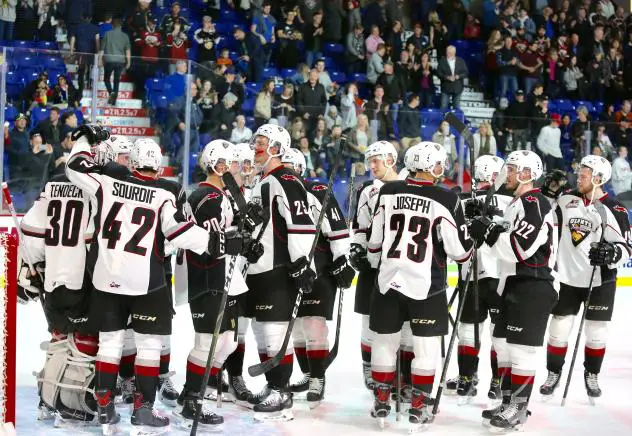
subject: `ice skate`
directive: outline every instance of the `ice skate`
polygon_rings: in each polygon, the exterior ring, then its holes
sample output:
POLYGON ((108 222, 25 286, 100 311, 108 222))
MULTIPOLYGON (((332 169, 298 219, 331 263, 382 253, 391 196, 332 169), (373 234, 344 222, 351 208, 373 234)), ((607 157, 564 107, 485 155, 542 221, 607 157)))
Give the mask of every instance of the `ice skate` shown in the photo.
MULTIPOLYGON (((177 400, 177 406, 173 413, 178 426, 186 430, 190 430, 196 413, 197 403, 199 396, 198 392, 184 391, 177 400)), ((199 420, 198 422, 199 428, 202 432, 207 431, 217 432, 222 431, 222 425, 224 421, 223 417, 212 412, 208 406, 207 402, 203 401, 199 420)))
POLYGON ((218 394, 217 389, 219 385, 219 381, 221 380, 222 401, 232 402, 232 396, 228 395, 229 389, 229 385, 223 376, 223 371, 217 375, 217 377, 212 376, 209 378, 209 382, 205 392, 205 399, 212 401, 216 401, 218 394))
POLYGON ((263 389, 259 393, 255 394, 253 394, 248 398, 248 402, 247 406, 251 408, 263 401, 269 394, 271 390, 271 388, 266 384, 263 389))
POLYGON ((38 414, 37 419, 42 421, 51 420, 55 419, 55 410, 49 406, 42 400, 40 400, 38 406, 38 414))
POLYGON ((519 430, 526 422, 530 413, 527 409, 528 403, 526 402, 512 402, 500 413, 491 418, 490 423, 493 432, 501 432, 511 430, 519 430))
POLYGON ((300 393, 308 391, 309 387, 310 374, 308 373, 304 373, 302 379, 296 383, 292 384, 290 384, 290 391, 293 393, 300 393))
POLYGON ((367 363, 363 363, 363 371, 364 381, 365 387, 369 390, 374 391, 376 384, 372 377, 371 369, 371 365, 367 363))
POLYGON ((547 378, 543 384, 540 388, 540 393, 543 397, 543 401, 547 401, 552 398, 554 392, 558 386, 561 379, 561 371, 560 373, 549 371, 547 378))
POLYGON ((457 392, 458 397, 457 402, 458 405, 464 405, 469 403, 477 393, 477 390, 472 378, 465 376, 459 376, 459 382, 457 392))
POLYGON ((495 416, 503 412, 505 408, 509 406, 511 399, 510 395, 503 396, 501 404, 482 411, 482 415, 483 425, 489 426, 491 419, 495 416))
MULTIPOLYGON (((447 380, 445 383, 443 394, 452 396, 457 394, 459 380, 461 376, 460 376, 447 380)), ((472 378, 473 384, 475 387, 478 385, 479 381, 477 372, 475 372, 472 378)))
POLYGON ((247 405, 249 399, 252 395, 252 392, 248 389, 242 376, 229 377, 229 387, 228 394, 232 397, 232 401, 238 404, 243 405, 247 405))
POLYGON ((102 426, 102 435, 113 435, 117 430, 117 425, 120 420, 120 415, 116 412, 113 400, 113 391, 106 389, 97 389, 95 392, 95 398, 97 402, 97 413, 98 423, 102 426))
POLYGON ((325 386, 325 378, 309 378, 309 389, 307 393, 306 399, 308 403, 310 409, 317 407, 324 398, 325 386))
POLYGON ((134 426, 130 434, 136 436, 149 436, 162 434, 168 432, 170 428, 169 423, 169 419, 156 411, 153 407, 153 402, 144 401, 143 394, 137 391, 134 395, 134 408, 131 419, 131 424, 134 426))
POLYGON ((130 377, 128 378, 122 378, 120 384, 121 400, 120 404, 132 404, 134 401, 134 394, 136 390, 136 384, 135 377, 130 377))
POLYGON ((489 388, 487 396, 488 396, 488 399, 495 401, 499 401, 502 399, 501 396, 501 391, 500 378, 495 377, 491 379, 489 388))
POLYGON ((158 385, 158 398, 160 402, 170 407, 174 407, 176 406, 179 395, 178 391, 176 390, 171 381, 171 373, 167 373, 159 376, 158 385))
POLYGON ((592 405, 596 405, 596 398, 598 398, 603 394, 598 384, 598 374, 591 373, 587 371, 584 371, 584 377, 585 385, 589 401, 592 405))
POLYGON ((274 389, 270 389, 269 394, 259 403, 254 406, 255 415, 254 419, 259 422, 267 422, 271 421, 284 422, 289 421, 293 419, 292 409, 293 403, 292 394, 286 390, 274 389))
POLYGON ((55 414, 55 418, 54 427, 59 428, 65 428, 69 429, 87 427, 95 426, 99 424, 98 421, 97 416, 91 413, 83 411, 70 409, 60 404, 60 406, 55 414))
MULTIPOLYGON (((409 385, 402 385, 400 389, 401 401, 403 403, 410 403, 412 399, 412 387, 409 385)), ((393 401, 397 401, 397 397, 398 395, 396 391, 395 391, 391 393, 391 398, 393 401)))
POLYGON ((408 431, 410 434, 418 433, 427 430, 429 424, 433 422, 434 416, 430 410, 430 406, 424 393, 418 390, 412 390, 411 408, 408 409, 409 421, 409 427, 408 431))
POLYGON ((373 392, 375 397, 373 410, 371 412, 371 417, 377 418, 378 422, 378 426, 382 429, 384 429, 386 422, 386 418, 389 414, 391 409, 390 403, 391 389, 391 385, 382 384, 378 384, 373 392))

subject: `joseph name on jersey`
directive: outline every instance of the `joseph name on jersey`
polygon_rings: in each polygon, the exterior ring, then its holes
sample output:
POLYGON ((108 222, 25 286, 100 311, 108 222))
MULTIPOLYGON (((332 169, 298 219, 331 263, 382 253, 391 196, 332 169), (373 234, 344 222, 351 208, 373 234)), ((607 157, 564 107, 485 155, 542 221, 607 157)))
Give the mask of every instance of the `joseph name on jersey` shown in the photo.
POLYGON ((356 205, 356 212, 354 216, 352 224, 353 234, 353 238, 352 242, 366 248, 368 243, 368 238, 367 233, 371 224, 380 190, 385 183, 378 179, 374 179, 364 183, 361 189, 358 191, 356 205))
POLYGON ((93 233, 88 229, 91 212, 90 198, 82 189, 71 183, 65 175, 59 175, 51 179, 45 186, 40 196, 22 219, 20 226, 25 237, 24 242, 26 251, 30 257, 31 262, 37 262, 46 261, 46 270, 44 286, 47 292, 51 292, 59 286, 64 286, 69 289, 78 290, 83 289, 86 257, 87 253, 86 244, 90 242, 93 233))
MULTIPOLYGON (((588 254, 591 243, 600 241, 602 232, 601 219, 594 205, 584 199, 583 195, 576 191, 572 191, 559 196, 555 210, 555 218, 559 234, 559 252, 557 260, 557 269, 560 282, 576 287, 585 288, 589 286, 592 267, 589 262, 588 254)), ((605 207, 607 219, 605 241, 619 244, 623 254, 618 263, 596 269, 593 285, 598 287, 603 283, 616 281, 617 267, 625 263, 628 259, 632 252, 628 243, 630 234, 628 213, 626 208, 606 194, 600 200, 605 207)))
POLYGON ((89 146, 85 138, 80 138, 72 149, 66 169, 68 178, 97 200, 97 209, 95 215, 95 231, 88 257, 88 267, 92 274, 92 281, 96 289, 110 293, 130 295, 142 295, 165 287, 164 251, 165 239, 170 241, 176 248, 188 248, 202 254, 208 247, 208 235, 203 229, 184 219, 182 212, 176 209, 176 198, 166 185, 164 180, 135 176, 128 171, 113 171, 108 165, 100 166, 92 161, 89 146))
POLYGON ((368 259, 373 268, 378 268, 378 284, 380 292, 384 295, 390 288, 416 300, 421 300, 445 290, 447 286, 447 256, 458 262, 465 262, 471 254, 472 243, 468 236, 462 205, 457 195, 433 184, 412 179, 387 183, 381 189, 369 233, 368 252, 368 259))

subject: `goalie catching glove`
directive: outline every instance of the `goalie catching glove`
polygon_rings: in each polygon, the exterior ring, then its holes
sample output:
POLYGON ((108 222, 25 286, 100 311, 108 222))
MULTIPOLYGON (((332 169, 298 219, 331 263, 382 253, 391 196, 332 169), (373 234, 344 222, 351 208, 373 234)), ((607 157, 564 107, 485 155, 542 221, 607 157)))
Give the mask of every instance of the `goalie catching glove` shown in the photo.
POLYGON ((288 272, 290 277, 294 282, 297 288, 302 290, 306 294, 311 292, 314 281, 316 277, 316 273, 310 268, 307 258, 303 256, 289 265, 288 272))
POLYGON ((44 292, 43 278, 45 269, 45 264, 42 262, 35 264, 34 267, 38 273, 32 277, 28 264, 23 262, 18 276, 18 287, 17 296, 19 304, 26 304, 31 301, 37 301, 40 296, 40 294, 44 292))
POLYGON ((603 241, 605 242, 592 242, 588 254, 591 266, 605 266, 616 263, 622 258, 622 249, 616 244, 603 241))
POLYGON ((478 249, 484 242, 491 246, 495 244, 501 233, 505 231, 504 227, 495 223, 487 216, 478 216, 473 218, 470 224, 470 234, 472 239, 475 243, 478 249))
POLYGON ((345 256, 339 256, 332 264, 329 271, 330 275, 336 280, 337 285, 341 288, 346 289, 350 287, 355 276, 355 271, 349 264, 345 256))

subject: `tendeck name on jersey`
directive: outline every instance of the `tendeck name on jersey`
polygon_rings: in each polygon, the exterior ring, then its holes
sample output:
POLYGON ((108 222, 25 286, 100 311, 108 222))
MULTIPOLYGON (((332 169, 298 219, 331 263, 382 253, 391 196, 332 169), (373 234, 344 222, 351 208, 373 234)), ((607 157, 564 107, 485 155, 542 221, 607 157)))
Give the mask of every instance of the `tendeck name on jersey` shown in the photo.
POLYGON ((63 197, 76 198, 83 197, 83 191, 78 187, 71 184, 68 183, 64 184, 51 184, 50 189, 50 197, 63 197))
POLYGON ((124 183, 113 182, 113 190, 112 194, 115 196, 134 201, 147 203, 151 203, 154 201, 156 194, 155 190, 139 186, 123 184, 124 183))
POLYGON ((416 197, 408 196, 397 196, 395 204, 393 208, 395 210, 407 209, 405 210, 419 211, 421 208, 421 213, 429 213, 431 204, 430 200, 425 199, 415 196, 416 197))

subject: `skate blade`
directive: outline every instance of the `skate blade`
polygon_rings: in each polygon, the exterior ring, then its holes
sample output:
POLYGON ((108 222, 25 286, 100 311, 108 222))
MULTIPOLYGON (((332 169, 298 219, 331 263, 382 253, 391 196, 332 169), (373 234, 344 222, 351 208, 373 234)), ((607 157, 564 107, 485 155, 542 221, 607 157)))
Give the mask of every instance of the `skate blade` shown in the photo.
POLYGON ((410 424, 409 422, 408 433, 409 434, 415 434, 422 433, 428 431, 430 423, 414 424, 410 424))
POLYGON ((54 427, 57 428, 74 429, 78 429, 90 427, 97 427, 99 424, 96 418, 90 421, 86 421, 69 419, 64 418, 60 415, 56 414, 55 418, 54 427))
MULTIPOLYGON (((204 398, 207 400, 213 401, 213 402, 217 401, 218 396, 216 390, 207 389, 204 398)), ((234 403, 234 397, 226 393, 222 393, 221 401, 224 402, 234 403)))
POLYGON ((177 399, 171 400, 160 397, 159 400, 162 404, 168 407, 172 407, 172 408, 177 406, 177 399))
POLYGON ((510 428, 505 428, 495 427, 490 425, 490 432, 496 434, 505 434, 514 432, 518 431, 522 431, 524 423, 520 423, 510 428))
POLYGON ((109 436, 114 435, 119 433, 119 424, 117 423, 115 424, 102 424, 101 426, 102 434, 105 436, 109 436))
MULTIPOLYGON (((184 430, 188 432, 190 431, 193 425, 193 420, 184 418, 179 414, 174 412, 173 414, 175 426, 180 429, 184 430)), ((223 423, 214 425, 210 424, 206 424, 198 423, 198 432, 202 434, 209 433, 223 433, 223 423)))
POLYGON ((136 426, 131 429, 129 435, 132 436, 154 436, 166 433, 170 431, 170 427, 168 424, 167 426, 158 428, 154 427, 146 426, 136 426))
POLYGON ((543 403, 547 403, 549 402, 553 399, 554 395, 553 393, 548 395, 541 394, 541 400, 543 403))
POLYGON ((285 422, 293 420, 294 418, 292 411, 288 409, 278 412, 255 412, 254 417, 255 422, 285 422))
POLYGON ((444 387, 443 394, 443 395, 450 396, 456 396, 457 394, 457 390, 454 390, 448 389, 444 387))
POLYGON ((458 396, 457 401, 457 405, 459 406, 463 406, 468 404, 472 402, 474 398, 473 396, 467 395, 465 396, 458 396))
POLYGON ((378 423, 378 427, 383 430, 386 426, 386 418, 384 417, 378 417, 377 419, 378 423))
POLYGON ((590 405, 593 406, 597 406, 598 404, 598 397, 590 397, 589 395, 588 400, 590 405))

